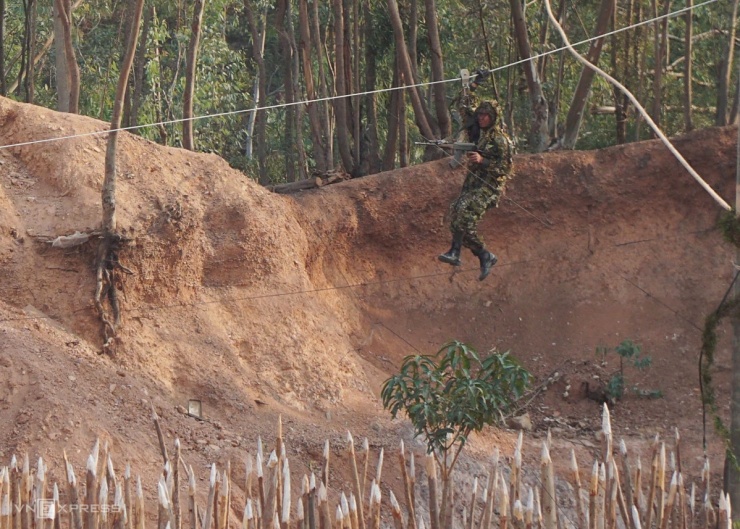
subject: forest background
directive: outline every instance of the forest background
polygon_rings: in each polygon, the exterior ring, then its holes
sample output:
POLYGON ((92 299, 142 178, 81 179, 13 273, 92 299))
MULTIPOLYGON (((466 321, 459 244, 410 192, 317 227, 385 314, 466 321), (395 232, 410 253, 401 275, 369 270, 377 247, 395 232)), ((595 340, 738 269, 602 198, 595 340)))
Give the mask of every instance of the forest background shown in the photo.
MULTIPOLYGON (((414 141, 450 137, 458 127, 449 104, 461 90, 460 69, 494 71, 480 89, 481 95, 497 97, 504 110, 504 120, 521 153, 561 148, 591 149, 649 138, 651 133, 627 98, 574 60, 566 51, 549 52, 562 47, 562 41, 549 23, 543 1, 523 3, 518 0, 333 0, 326 2, 303 0, 147 0, 121 125, 157 143, 216 153, 263 184, 290 182, 341 169, 354 178, 439 157, 440 149, 415 147, 414 141)), ((737 81, 733 66, 738 0, 681 1, 661 0, 554 1, 553 8, 573 43, 645 21, 655 20, 576 47, 628 87, 668 135, 703 127, 732 123, 737 113, 737 81)), ((132 11, 125 0, 0 0, 0 93, 15 99, 109 121, 132 11)))

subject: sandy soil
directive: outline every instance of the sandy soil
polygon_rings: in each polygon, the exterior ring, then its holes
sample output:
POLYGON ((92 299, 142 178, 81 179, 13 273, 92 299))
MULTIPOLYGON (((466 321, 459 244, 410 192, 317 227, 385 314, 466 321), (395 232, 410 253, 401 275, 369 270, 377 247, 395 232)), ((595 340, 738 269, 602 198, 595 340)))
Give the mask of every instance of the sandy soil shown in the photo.
MULTIPOLYGON (((443 160, 286 196, 270 193, 216 156, 163 147, 129 134, 120 135, 118 162, 118 224, 130 241, 120 260, 135 273, 124 281, 124 323, 112 355, 101 355, 101 327, 93 306, 95 244, 66 250, 50 249, 49 239, 100 226, 105 137, 100 135, 0 149, 0 462, 24 451, 47 458, 53 479, 61 479, 61 449, 81 468, 96 437, 108 441, 119 465, 129 461, 153 498, 160 455, 150 415, 152 405, 161 418, 168 442, 181 438, 184 456, 206 479, 209 462, 242 461, 259 437, 272 440, 280 414, 293 470, 300 475, 319 462, 325 438, 338 450, 335 483, 349 483, 342 457, 347 429, 377 448, 394 449, 401 438, 420 455, 424 450, 405 421, 391 421, 378 399, 381 384, 407 354, 434 352, 449 339, 464 340, 482 351, 509 350, 537 377, 535 384, 552 381, 529 405, 533 425, 526 462, 537 462, 539 439, 549 427, 555 432, 554 458, 566 465, 571 447, 587 469, 599 444, 600 405, 582 392, 583 382, 598 386, 619 367, 615 353, 599 358, 595 348, 633 339, 652 357, 653 367, 643 372, 626 368, 627 385, 662 392, 662 398, 646 399, 632 393, 612 409, 615 431, 641 452, 657 433, 671 440, 675 426, 681 430, 683 467, 696 480, 702 464, 702 421, 697 364, 703 318, 719 304, 731 280, 733 251, 714 228, 720 209, 657 141, 593 151, 518 156, 507 198, 484 218, 480 231, 500 260, 488 280, 478 283, 476 260, 468 253, 458 271, 435 260, 450 242, 443 215, 465 176, 443 160), (201 399, 206 419, 200 422, 182 413, 189 399, 201 399)), ((0 144, 5 145, 103 130, 107 124, 0 99, 0 144)), ((704 129, 677 141, 678 148, 716 190, 732 203, 735 130, 704 129)), ((462 467, 471 476, 496 446, 510 457, 516 432, 490 429, 472 439, 462 467)), ((728 408, 730 328, 724 326, 717 356, 716 383, 723 414, 728 408)), ((708 451, 719 469, 721 445, 709 425, 708 451)), ((398 487, 398 470, 387 464, 388 486, 398 487)))

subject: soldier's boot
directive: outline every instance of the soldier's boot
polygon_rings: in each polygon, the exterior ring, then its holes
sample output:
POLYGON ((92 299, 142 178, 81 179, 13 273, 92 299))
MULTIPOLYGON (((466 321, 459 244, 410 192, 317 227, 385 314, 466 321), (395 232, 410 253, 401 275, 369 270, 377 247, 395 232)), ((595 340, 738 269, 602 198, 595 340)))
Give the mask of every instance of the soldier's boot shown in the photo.
POLYGON ((477 255, 480 261, 480 270, 479 281, 483 281, 489 274, 492 268, 497 262, 497 257, 492 253, 486 249, 482 249, 477 255))
POLYGON ((438 259, 443 262, 455 266, 461 266, 460 251, 461 253, 463 234, 461 233, 455 233, 454 232, 450 250, 438 256, 438 259))

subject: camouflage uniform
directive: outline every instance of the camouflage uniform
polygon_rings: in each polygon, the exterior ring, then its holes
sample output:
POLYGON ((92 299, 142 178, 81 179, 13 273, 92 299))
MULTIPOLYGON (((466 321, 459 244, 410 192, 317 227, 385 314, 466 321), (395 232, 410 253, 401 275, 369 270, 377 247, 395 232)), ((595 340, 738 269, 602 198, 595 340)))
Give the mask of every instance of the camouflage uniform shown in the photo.
POLYGON ((450 206, 451 220, 450 227, 453 234, 462 233, 462 244, 478 256, 486 247, 477 232, 477 226, 485 211, 491 207, 496 207, 504 191, 506 182, 510 178, 512 167, 513 144, 498 122, 497 103, 493 103, 485 102, 478 107, 476 113, 486 112, 493 117, 493 123, 488 129, 468 129, 468 141, 476 143, 478 151, 484 158, 482 163, 469 163, 465 180, 460 195, 450 206), (478 138, 472 137, 476 132, 480 133, 478 138))

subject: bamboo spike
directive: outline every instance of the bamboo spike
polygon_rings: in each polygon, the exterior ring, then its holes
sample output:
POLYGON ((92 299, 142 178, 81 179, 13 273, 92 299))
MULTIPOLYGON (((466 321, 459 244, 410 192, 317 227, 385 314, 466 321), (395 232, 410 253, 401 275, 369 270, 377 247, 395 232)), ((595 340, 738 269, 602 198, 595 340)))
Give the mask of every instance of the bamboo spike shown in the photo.
POLYGON ((220 495, 218 497, 218 502, 219 524, 217 525, 217 529, 227 529, 229 522, 231 487, 230 477, 231 473, 231 465, 230 460, 226 463, 226 468, 222 476, 220 495))
POLYGON ((21 529, 31 529, 31 516, 30 499, 31 487, 30 468, 28 454, 24 454, 21 478, 21 525, 21 529))
POLYGON ((138 514, 136 526, 135 525, 136 529, 145 529, 145 520, 144 501, 143 488, 142 490, 141 480, 139 476, 137 476, 136 491, 137 510, 138 514))
POLYGON ((286 456, 285 445, 283 437, 283 432, 282 415, 278 415, 278 420, 276 442, 275 452, 278 459, 278 465, 276 469, 276 492, 275 496, 276 512, 276 517, 279 523, 280 522, 282 511, 283 491, 284 489, 282 479, 282 463, 285 459, 286 456))
MULTIPOLYGON (((45 465, 42 457, 38 457, 37 469, 34 481, 35 502, 41 501, 45 505, 46 472, 45 465)), ((45 516, 42 509, 35 509, 35 524, 36 529, 46 529, 45 516)), ((39 505, 39 503, 35 503, 35 505, 39 505)))
POLYGON ((308 508, 307 525, 307 529, 316 529, 317 526, 316 521, 316 494, 317 496, 316 479, 314 473, 311 473, 309 480, 308 508))
POLYGON ((328 478, 329 476, 330 447, 328 438, 325 442, 323 453, 324 463, 322 470, 321 481, 323 482, 324 486, 328 488, 329 484, 328 478))
POLYGON ((282 483, 283 491, 281 525, 284 529, 288 529, 288 525, 290 520, 291 496, 291 484, 289 463, 287 458, 283 460, 282 483))
POLYGON ((209 489, 208 498, 206 504, 206 509, 204 515, 202 529, 211 529, 211 522, 213 515, 213 507, 218 479, 218 475, 215 463, 211 465, 211 469, 209 483, 209 489))
MULTIPOLYGON (((60 500, 60 495, 58 486, 56 481, 53 486, 53 497, 52 497, 54 509, 55 509, 52 525, 52 529, 61 529, 61 523, 60 500)), ((4 525, 0 522, 0 526, 4 527, 4 525)))
POLYGON ((319 508, 320 516, 320 529, 332 529, 332 524, 331 513, 328 501, 328 496, 327 489, 324 483, 321 482, 318 493, 319 508))
POLYGON ((543 529, 557 529, 557 505, 553 464, 546 443, 543 443, 541 458, 541 477, 543 484, 543 491, 544 495, 542 508, 544 517, 543 520, 543 529))
POLYGON ((666 529, 673 509, 676 497, 677 490, 678 484, 678 475, 676 471, 674 471, 673 476, 670 483, 668 495, 667 500, 665 504, 665 510, 662 512, 660 529, 666 529))
POLYGON ((429 495, 429 502, 430 524, 431 529, 440 529, 438 486, 436 462, 432 454, 428 453, 425 458, 425 464, 428 483, 429 495))
POLYGON ((189 473, 188 482, 188 514, 190 522, 190 529, 198 529, 198 514, 197 505, 195 500, 196 494, 196 486, 195 475, 192 468, 189 473))
POLYGON ((363 470, 362 469, 361 486, 361 493, 364 497, 365 491, 365 485, 367 478, 367 473, 369 462, 369 442, 367 437, 363 440, 362 451, 362 461, 361 465, 363 470))
POLYGON ((252 521, 254 517, 251 498, 248 498, 245 503, 245 507, 243 512, 242 523, 242 529, 252 529, 252 521))
POLYGON ((108 507, 108 499, 109 491, 107 479, 101 479, 100 484, 97 506, 99 511, 100 511, 98 521, 100 529, 110 529, 107 505, 108 507))
POLYGON ((252 454, 248 453, 245 459, 245 498, 252 498, 252 486, 254 470, 254 464, 252 454))
POLYGON ((471 496, 470 503, 470 514, 467 527, 469 529, 473 529, 475 506, 477 501, 478 487, 478 479, 477 475, 474 479, 471 496))
POLYGON ((630 515, 632 507, 635 503, 633 493, 629 464, 627 448, 624 439, 620 439, 620 451, 624 480, 624 488, 626 496, 624 499, 626 503, 626 511, 622 513, 626 524, 633 529, 636 529, 630 515))
POLYGON ((180 485, 179 466, 179 462, 181 458, 181 444, 179 438, 176 438, 174 442, 175 450, 175 461, 173 469, 173 485, 170 492, 172 499, 172 506, 174 518, 174 529, 182 529, 181 518, 181 512, 179 491, 180 485))
POLYGON ((379 485, 376 483, 374 486, 374 491, 373 496, 375 505, 375 509, 372 526, 372 529, 380 529, 381 492, 379 485))
POLYGON ((360 485, 356 456, 355 457, 354 440, 349 430, 347 433, 347 439, 353 479, 353 487, 355 495, 357 496, 359 516, 359 525, 358 529, 366 529, 364 515, 364 509, 362 499, 362 489, 360 485))
POLYGON ((522 455, 523 433, 520 429, 515 447, 513 465, 511 469, 510 482, 510 497, 512 502, 516 501, 520 495, 520 478, 522 470, 522 455))
POLYGON ((17 460, 15 455, 12 456, 10 466, 12 474, 12 478, 10 480, 10 514, 12 518, 12 529, 21 529, 21 510, 22 506, 21 499, 22 477, 18 465, 17 460))
POLYGON ((653 514, 655 507, 655 498, 658 480, 659 468, 659 453, 658 449, 659 445, 659 438, 656 433, 653 444, 650 481, 649 488, 648 500, 646 504, 645 517, 645 522, 642 526, 646 529, 651 529, 652 526, 653 514))
POLYGON ((692 481, 690 492, 689 501, 689 514, 688 527, 693 529, 696 516, 696 484, 692 481))
POLYGON ((678 503, 679 507, 679 527, 682 529, 688 529, 687 524, 688 515, 687 512, 687 501, 684 480, 683 475, 679 470, 678 483, 678 491, 679 499, 678 503))
POLYGON ((276 512, 277 502, 276 500, 277 492, 278 460, 276 452, 273 450, 270 455, 267 466, 265 489, 265 506, 262 512, 262 526, 266 529, 272 527, 276 512))
POLYGON ((613 441, 612 436, 612 430, 609 409, 605 402, 603 405, 602 422, 602 431, 603 439, 602 458, 605 463, 612 458, 612 445, 613 441))
POLYGON ((392 490, 389 493, 392 515, 395 529, 407 529, 403 519, 400 506, 392 490))
POLYGON ((500 456, 498 447, 496 447, 492 459, 492 463, 488 481, 486 499, 486 503, 484 509, 484 515, 481 524, 480 529, 490 529, 490 525, 493 513, 493 508, 495 500, 495 495, 498 484, 498 475, 497 471, 499 458, 500 456))
POLYGON ((588 529, 596 529, 596 507, 598 499, 599 479, 599 463, 595 459, 592 471, 589 490, 589 509, 588 520, 589 522, 588 529))
POLYGON ((340 506, 337 506, 335 518, 336 522, 335 527, 334 525, 335 529, 343 529, 344 525, 344 516, 342 510, 340 506))
POLYGON ((299 496, 296 502, 296 507, 295 512, 296 520, 295 529, 305 529, 306 524, 305 523, 306 514, 303 498, 299 496))
POLYGON ((578 511, 578 515, 579 527, 586 529, 588 528, 587 516, 587 510, 582 493, 582 489, 578 465, 574 449, 571 449, 571 458, 570 475, 573 483, 574 491, 576 498, 576 507, 578 511))
POLYGON ((348 500, 346 496, 343 492, 340 498, 340 505, 342 513, 342 527, 345 529, 351 529, 351 522, 349 510, 349 504, 348 500))
POLYGON ((617 517, 617 507, 619 506, 626 524, 628 524, 627 518, 624 512, 624 505, 619 503, 620 489, 618 476, 618 472, 614 458, 612 456, 607 465, 610 478, 607 484, 608 490, 608 510, 606 511, 608 516, 607 525, 608 529, 616 529, 617 517))
MULTIPOLYGON (((616 462, 612 458, 613 474, 613 480, 615 489, 612 495, 615 502, 619 509, 625 527, 630 527, 630 509, 632 508, 627 506, 624 498, 620 481, 620 475, 616 462)), ((616 516, 614 516, 614 523, 616 528, 616 516)), ((612 506, 612 511, 614 511, 616 507, 612 506)), ((629 476, 629 467, 626 471, 629 476)))
POLYGON ((598 485, 598 489, 594 512, 594 525, 595 529, 605 529, 605 508, 606 504, 605 500, 606 492, 606 466, 602 463, 599 464, 598 485))
POLYGON ((640 513, 638 509, 635 505, 633 505, 631 514, 633 522, 635 526, 635 529, 642 529, 640 517, 640 513))
POLYGON ((12 529, 11 524, 12 513, 11 508, 11 498, 10 471, 9 467, 5 467, 2 478, 3 484, 3 493, 0 497, 0 521, 3 529, 12 529))
MULTIPOLYGON (((301 517, 303 529, 306 529, 307 521, 309 514, 309 480, 308 476, 304 473, 301 483, 301 489, 299 499, 301 502, 301 517)), ((296 512, 298 512, 298 508, 296 508, 296 512)))
POLYGON ((405 455, 404 450, 404 443, 401 439, 399 454, 399 459, 406 496, 408 515, 408 523, 410 529, 417 529, 416 520, 415 507, 412 498, 411 484, 409 478, 409 473, 407 472, 405 455))
POLYGON ((409 455, 409 467, 408 474, 410 486, 410 496, 412 505, 416 506, 416 474, 415 459, 415 455, 412 451, 409 455))
POLYGON ((264 512, 265 508, 265 493, 264 486, 263 463, 262 447, 261 440, 258 436, 258 448, 256 457, 257 477, 257 485, 259 502, 260 512, 264 512))
POLYGON ((657 517, 657 527, 663 527, 663 517, 665 514, 665 499, 666 501, 665 486, 666 458, 665 443, 661 443, 658 465, 658 475, 657 486, 656 484, 658 498, 657 517))
POLYGON ((512 524, 515 529, 524 529, 524 513, 523 506, 521 500, 517 499, 514 503, 512 510, 512 524))
POLYGON ((635 476, 635 481, 633 489, 633 497, 634 503, 637 507, 638 513, 643 512, 644 506, 644 496, 642 488, 642 468, 641 459, 638 454, 636 465, 635 476))
POLYGON ((499 476, 499 481, 501 484, 501 493, 499 507, 499 529, 507 529, 508 519, 508 513, 510 508, 509 501, 509 494, 507 485, 503 476, 499 476))
MULTIPOLYGON (((380 450, 377 466, 376 469, 375 481, 378 486, 381 481, 382 472, 384 459, 384 449, 382 446, 380 450)), ((367 438, 365 442, 367 443, 367 438)), ((366 449, 369 450, 369 447, 366 449)))
POLYGON ((169 522, 169 513, 170 509, 166 483, 163 477, 161 476, 157 486, 158 498, 158 523, 157 525, 158 529, 165 529, 169 522))
MULTIPOLYGON (((527 501, 525 509, 525 513, 524 517, 525 523, 525 529, 532 529, 534 521, 534 492, 532 487, 528 487, 527 501)), ((584 529, 585 529, 585 526, 580 526, 584 529)))
POLYGON ((131 471, 130 464, 127 463, 124 472, 124 501, 127 511, 125 521, 125 529, 133 529, 134 516, 131 492, 131 471))
MULTIPOLYGON (((95 497, 95 491, 97 488, 97 478, 96 473, 97 465, 96 460, 97 454, 97 450, 94 449, 94 456, 92 453, 88 458, 87 465, 86 488, 86 499, 87 511, 85 517, 85 529, 97 529, 97 520, 96 513, 97 509, 94 509, 95 497)), ((96 440, 95 448, 97 448, 99 444, 96 440)))
POLYGON ((535 514, 534 527, 542 527, 542 518, 543 520, 541 505, 542 507, 540 489, 538 486, 534 489, 535 493, 535 514))
MULTIPOLYGON (((359 521, 357 514, 357 501, 354 494, 349 494, 349 515, 350 527, 353 529, 357 529, 359 521)), ((370 484, 370 496, 368 499, 368 519, 372 520, 373 516, 373 509, 374 505, 372 504, 373 498, 373 487, 375 487, 375 479, 370 484)))

